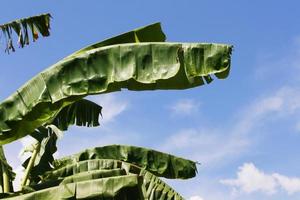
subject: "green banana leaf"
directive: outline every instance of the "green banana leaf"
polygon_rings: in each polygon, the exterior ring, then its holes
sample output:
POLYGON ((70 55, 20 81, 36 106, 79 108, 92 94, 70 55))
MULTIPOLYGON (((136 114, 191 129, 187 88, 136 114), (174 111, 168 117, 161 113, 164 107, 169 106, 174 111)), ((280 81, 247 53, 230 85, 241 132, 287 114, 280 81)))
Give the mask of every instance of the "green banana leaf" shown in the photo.
POLYGON ((133 44, 129 44, 113 45, 94 49, 82 52, 72 57, 64 59, 36 76, 6 100, 0 104, 0 144, 5 144, 22 137, 34 131, 34 129, 46 123, 50 123, 60 111, 64 107, 81 99, 87 95, 120 91, 123 87, 132 90, 179 89, 191 88, 211 82, 211 74, 215 75, 219 78, 226 78, 229 72, 230 64, 230 58, 232 47, 228 45, 218 44, 206 44, 152 43, 143 43, 133 44))
POLYGON ((56 167, 52 170, 43 174, 41 177, 42 183, 51 181, 60 180, 61 178, 65 178, 69 176, 71 176, 84 172, 88 171, 101 170, 109 170, 114 169, 121 168, 123 162, 119 160, 107 159, 94 159, 92 160, 87 160, 72 164, 65 165, 64 167, 56 167))
POLYGON ((16 193, 13 195, 20 195, 10 199, 61 199, 65 198, 76 199, 100 199, 135 199, 137 200, 141 199, 162 200, 173 199, 184 200, 181 196, 169 186, 160 179, 150 172, 142 168, 132 164, 118 160, 104 159, 94 159, 80 162, 76 164, 69 165, 65 167, 67 173, 57 173, 57 170, 47 172, 48 176, 44 179, 42 179, 42 183, 30 185, 26 190, 21 191, 28 194, 16 193))
POLYGON ((48 12, 47 14, 43 14, 36 16, 20 19, 13 21, 12 22, 0 25, 0 28, 2 32, 2 34, 6 40, 6 52, 15 51, 15 49, 13 43, 13 33, 15 33, 18 37, 18 42, 20 47, 22 48, 26 45, 29 45, 30 36, 29 36, 31 33, 33 41, 37 40, 40 34, 44 37, 46 37, 50 35, 50 22, 51 16, 48 12))
POLYGON ((130 189, 132 188, 138 190, 137 185, 138 187, 139 181, 137 175, 123 175, 125 176, 120 176, 91 180, 79 182, 65 184, 40 190, 26 194, 14 194, 19 196, 8 198, 4 198, 11 200, 35 200, 39 199, 43 200, 47 200, 74 199, 103 199, 107 200, 120 199, 137 199, 132 197, 138 196, 138 192, 132 193, 134 190, 130 189))
POLYGON ((77 101, 67 106, 62 109, 51 123, 61 130, 67 130, 69 126, 75 124, 78 126, 82 126, 93 127, 98 126, 100 125, 99 120, 99 116, 101 115, 102 107, 95 103, 91 101, 84 99, 77 101))
MULTIPOLYGON (((30 182, 39 182, 40 178, 39 178, 43 173, 52 169, 53 169, 52 164, 54 160, 53 154, 57 151, 57 147, 56 144, 57 140, 60 135, 57 135, 55 131, 53 130, 51 126, 47 127, 41 127, 31 134, 37 141, 36 145, 29 144, 29 148, 25 147, 26 150, 29 151, 33 152, 34 150, 38 148, 38 152, 36 156, 32 167, 29 174, 29 178, 30 182)), ((32 158, 32 154, 30 157, 25 160, 22 164, 23 168, 27 168, 29 163, 32 158)))
MULTIPOLYGON (((63 108, 55 118, 51 125, 45 127, 43 126, 37 128, 33 133, 29 134, 36 139, 36 144, 29 144, 24 148, 23 152, 29 152, 33 153, 36 149, 38 152, 35 156, 33 165, 29 172, 29 177, 30 182, 39 182, 41 175, 45 172, 52 169, 52 165, 54 160, 53 154, 57 151, 56 143, 58 138, 61 138, 63 134, 61 130, 67 130, 69 126, 75 124, 79 126, 87 126, 87 127, 100 125, 99 122, 99 117, 101 114, 102 107, 93 102, 88 100, 82 99, 63 108)), ((23 162, 22 167, 27 168, 32 156, 30 156, 23 162)))
POLYGON ((111 159, 123 161, 128 162, 143 168, 149 171, 155 175, 161 177, 169 178, 174 179, 185 179, 195 177, 197 170, 195 162, 188 160, 150 149, 146 148, 132 146, 120 145, 108 145, 110 146, 99 147, 88 149, 84 151, 62 159, 55 160, 53 164, 56 169, 78 163, 78 162, 87 160, 96 159, 111 159))

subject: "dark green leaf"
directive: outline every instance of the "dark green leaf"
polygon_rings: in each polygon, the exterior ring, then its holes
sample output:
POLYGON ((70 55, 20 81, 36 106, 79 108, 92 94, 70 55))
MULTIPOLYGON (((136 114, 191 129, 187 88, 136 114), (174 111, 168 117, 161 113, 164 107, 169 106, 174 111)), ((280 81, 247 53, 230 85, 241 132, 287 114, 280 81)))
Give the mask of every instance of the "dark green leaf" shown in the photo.
MULTIPOLYGON (((34 162, 33 166, 30 171, 29 176, 29 180, 36 183, 40 181, 40 176, 47 171, 51 170, 54 159, 53 155, 57 150, 56 141, 57 143, 58 136, 53 130, 52 126, 48 126, 50 127, 41 127, 31 134, 40 144, 39 146, 39 150, 34 162)), ((26 169, 31 158, 31 156, 27 159, 26 159, 22 165, 26 169)))
POLYGON ((77 154, 57 160, 55 160, 54 164, 55 168, 65 166, 76 163, 81 161, 95 159, 111 159, 124 161, 141 167, 149 171, 157 176, 162 177, 176 179, 178 178, 183 179, 191 178, 195 176, 197 171, 196 164, 195 162, 188 160, 150 149, 140 147, 120 145, 111 145, 109 146, 99 147, 91 149, 86 150, 77 154))
POLYGON ((85 99, 84 99, 77 101, 63 108, 51 123, 57 127, 61 130, 67 130, 69 126, 75 124, 78 126, 85 126, 90 127, 99 126, 99 117, 101 114, 102 107, 95 103, 85 99))

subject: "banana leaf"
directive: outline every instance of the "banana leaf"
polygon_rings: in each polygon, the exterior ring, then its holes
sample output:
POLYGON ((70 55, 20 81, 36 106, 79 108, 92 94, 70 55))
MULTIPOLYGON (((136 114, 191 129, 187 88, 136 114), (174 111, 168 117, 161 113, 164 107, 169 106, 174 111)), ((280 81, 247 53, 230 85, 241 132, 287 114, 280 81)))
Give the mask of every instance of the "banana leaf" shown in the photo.
POLYGON ((29 45, 30 36, 28 35, 32 35, 33 42, 34 41, 35 41, 39 38, 39 34, 40 34, 44 37, 46 37, 50 35, 50 22, 51 16, 48 12, 47 14, 43 14, 36 16, 25 18, 20 19, 13 21, 12 22, 0 25, 0 28, 2 32, 2 34, 6 40, 6 52, 15 51, 15 48, 13 44, 13 33, 15 33, 18 37, 18 42, 20 47, 22 48, 26 45, 29 45))
POLYGON ((83 172, 97 170, 108 170, 121 168, 123 162, 119 160, 107 159, 95 159, 91 160, 87 160, 72 164, 65 165, 64 167, 59 167, 45 173, 41 176, 42 183, 45 182, 57 180, 70 176, 72 176, 83 172))
POLYGON ((115 200, 128 199, 136 199, 137 194, 131 192, 134 191, 130 188, 137 188, 139 181, 137 175, 123 175, 125 176, 120 176, 91 180, 79 182, 65 184, 54 187, 52 187, 25 194, 14 194, 19 196, 8 198, 4 198, 11 200, 33 200, 40 199, 44 200, 75 199, 99 199, 110 200, 117 199, 115 200))
POLYGON ((25 147, 25 148, 24 152, 28 151, 33 153, 32 155, 25 160, 22 164, 22 166, 26 169, 32 158, 33 157, 34 161, 28 174, 30 182, 37 182, 40 180, 39 176, 43 174, 43 173, 52 169, 53 169, 52 164, 54 160, 53 154, 57 151, 57 148, 56 143, 58 138, 61 137, 62 132, 58 129, 55 127, 59 132, 60 133, 56 133, 53 129, 52 126, 47 127, 41 127, 39 128, 33 133, 30 135, 33 137, 37 140, 35 145, 29 144, 29 147, 25 147), (39 152, 38 153, 34 155, 33 151, 35 150, 39 152))
POLYGON ((84 99, 77 101, 63 108, 58 114, 52 122, 53 126, 54 125, 61 130, 67 130, 69 126, 75 124, 78 126, 82 126, 93 127, 98 126, 100 125, 99 120, 99 116, 101 115, 102 107, 95 103, 91 101, 84 99))
POLYGON ((229 72, 230 66, 230 58, 232 46, 220 44, 211 44, 201 43, 197 44, 183 43, 143 43, 133 44, 128 44, 114 45, 97 48, 82 52, 68 58, 64 59, 51 67, 40 73, 7 99, 0 104, 0 144, 5 144, 27 135, 32 132, 38 127, 51 122, 64 107, 79 100, 88 95, 106 93, 116 91, 120 91, 123 87, 132 90, 178 89, 191 88, 205 84, 205 82, 210 83, 212 79, 211 74, 219 78, 226 78, 229 72))
POLYGON ((56 145, 57 139, 62 137, 62 130, 67 130, 70 125, 75 124, 79 126, 99 126, 99 117, 101 114, 102 107, 93 102, 83 99, 78 101, 63 108, 55 118, 51 125, 45 126, 47 127, 42 126, 38 128, 32 133, 29 135, 36 139, 36 144, 29 144, 24 148, 23 152, 33 152, 32 155, 25 160, 22 165, 26 169, 31 159, 34 159, 33 165, 30 166, 30 170, 28 176, 30 182, 39 182, 40 176, 45 172, 52 169, 52 165, 54 160, 53 154, 58 150, 56 145), (38 151, 37 155, 33 153, 34 151, 38 151))
POLYGON ((196 163, 190 160, 185 159, 150 149, 140 147, 121 145, 110 145, 108 146, 92 148, 71 156, 62 158, 62 159, 55 160, 53 164, 56 169, 66 166, 72 166, 72 164, 76 164, 81 161, 89 160, 94 159, 111 159, 123 161, 136 165, 143 168, 157 176, 162 177, 173 179, 186 179, 191 178, 195 176, 197 171, 196 163))
POLYGON ((58 169, 53 171, 49 171, 47 178, 43 179, 41 184, 30 185, 27 189, 28 194, 19 193, 19 196, 10 199, 61 199, 65 198, 76 199, 100 199, 118 199, 122 200, 129 199, 146 199, 155 200, 159 199, 163 200, 172 199, 184 200, 181 196, 169 186, 160 179, 150 172, 133 164, 117 160, 101 159, 94 159, 92 160, 87 160, 79 163, 66 166, 67 172, 59 175, 57 172, 58 169), (127 182, 131 182, 130 186, 127 182))

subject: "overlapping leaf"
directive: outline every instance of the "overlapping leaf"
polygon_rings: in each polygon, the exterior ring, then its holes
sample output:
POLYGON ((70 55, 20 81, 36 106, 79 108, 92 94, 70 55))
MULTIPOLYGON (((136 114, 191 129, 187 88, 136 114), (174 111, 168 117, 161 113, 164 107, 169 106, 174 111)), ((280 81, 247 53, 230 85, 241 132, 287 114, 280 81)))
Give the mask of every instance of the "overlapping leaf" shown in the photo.
POLYGON ((42 180, 42 183, 30 185, 28 189, 13 195, 19 195, 8 199, 18 200, 25 199, 43 199, 47 200, 58 199, 88 199, 92 198, 97 199, 109 199, 125 200, 130 199, 143 200, 147 199, 151 200, 155 200, 159 199, 164 200, 173 199, 184 200, 181 196, 163 181, 150 172, 143 168, 130 163, 118 160, 108 159, 94 159, 82 161, 77 163, 69 164, 62 168, 47 172, 42 180))
POLYGON ((99 126, 99 116, 101 115, 101 111, 102 107, 93 102, 83 99, 78 101, 63 108, 55 118, 51 125, 45 126, 47 127, 42 126, 38 128, 32 133, 30 135, 36 139, 36 144, 29 144, 24 148, 23 152, 32 152, 37 151, 37 154, 34 156, 32 155, 28 157, 22 165, 24 168, 28 168, 28 164, 32 158, 34 160, 33 164, 30 168, 28 177, 30 181, 37 182, 40 180, 40 176, 45 172, 52 169, 52 165, 54 160, 53 154, 58 150, 56 145, 57 139, 62 137, 62 130, 67 130, 69 126, 75 124, 79 126, 99 126))
POLYGON ((0 28, 2 32, 2 36, 5 38, 6 42, 6 52, 15 51, 15 48, 13 42, 13 36, 14 32, 17 36, 19 45, 22 49, 25 45, 29 45, 30 37, 32 37, 33 41, 37 40, 40 34, 45 37, 49 36, 50 34, 49 29, 50 31, 50 22, 51 16, 48 12, 47 14, 44 14, 36 16, 20 19, 1 25, 0 24, 0 28))
POLYGON ((18 195, 10 198, 5 198, 11 200, 33 200, 40 199, 44 200, 65 199, 95 199, 112 200, 138 199, 136 198, 130 198, 138 195, 138 192, 132 193, 132 192, 137 190, 138 183, 139 183, 137 175, 123 175, 125 176, 120 176, 105 178, 91 180, 79 182, 65 184, 36 191, 25 194, 14 194, 18 195))
POLYGON ((191 178, 195 176, 197 170, 195 161, 188 160, 150 149, 140 147, 121 145, 108 145, 110 146, 99 147, 91 149, 88 149, 72 156, 63 158, 64 159, 55 160, 54 164, 55 168, 66 166, 70 166, 70 164, 75 164, 80 161, 95 159, 110 159, 119 160, 131 163, 141 167, 149 171, 157 176, 162 177, 174 179, 184 179, 191 178))

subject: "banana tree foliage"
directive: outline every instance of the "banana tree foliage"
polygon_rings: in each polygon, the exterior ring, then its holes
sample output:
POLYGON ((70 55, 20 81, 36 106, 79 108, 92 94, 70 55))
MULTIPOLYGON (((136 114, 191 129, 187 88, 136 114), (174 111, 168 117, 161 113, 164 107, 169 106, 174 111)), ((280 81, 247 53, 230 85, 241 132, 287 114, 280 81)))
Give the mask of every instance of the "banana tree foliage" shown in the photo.
POLYGON ((90 149, 74 155, 56 161, 60 165, 55 165, 54 169, 45 173, 41 177, 41 181, 37 184, 30 184, 21 191, 8 196, 10 200, 37 199, 49 200, 58 199, 97 199, 110 200, 114 199, 119 200, 131 199, 142 200, 146 199, 153 200, 162 199, 160 200, 175 199, 182 200, 183 198, 173 189, 163 181, 156 174, 164 168, 166 177, 174 177, 174 171, 178 172, 184 170, 183 167, 194 169, 195 174, 195 163, 189 160, 158 152, 154 150, 130 146, 111 145, 113 146, 99 147, 94 149, 90 149), (152 158, 160 162, 153 164, 152 160, 145 157, 147 154, 152 158), (117 159, 116 158, 121 156, 126 157, 126 161, 117 159), (168 165, 171 160, 181 164, 176 164, 168 165), (98 152, 96 156, 92 156, 91 152, 98 152), (100 154, 105 155, 106 158, 101 158, 100 154), (151 169, 146 167, 144 166, 151 166, 151 169), (75 162, 78 158, 81 161, 75 162), (72 159, 74 162, 70 162, 72 159))
POLYGON ((75 124, 78 126, 85 126, 89 127, 94 126, 100 126, 99 117, 101 114, 102 107, 91 101, 84 99, 78 101, 63 108, 52 122, 52 124, 50 125, 38 127, 34 132, 29 135, 36 139, 33 144, 28 144, 23 150, 23 152, 31 152, 32 154, 26 159, 22 165, 26 170, 29 169, 28 177, 30 182, 37 182, 40 180, 40 176, 47 171, 52 169, 54 159, 53 155, 57 150, 57 140, 62 137, 63 133, 62 131, 67 130, 69 126, 75 124), (28 166, 32 159, 34 159, 31 167, 28 166))
POLYGON ((43 36, 44 37, 46 37, 50 35, 50 22, 51 16, 48 12, 47 14, 43 14, 26 18, 19 19, 5 24, 0 25, 1 32, 0 39, 2 35, 5 38, 6 42, 6 47, 5 51, 9 53, 11 51, 15 52, 15 49, 13 39, 13 35, 15 34, 17 35, 19 47, 23 48, 25 45, 29 45, 30 37, 32 37, 32 40, 35 41, 39 38, 39 34, 43 36))
POLYGON ((158 177, 186 179, 196 176, 196 164, 192 161, 144 148, 128 146, 114 145, 90 149, 80 153, 54 161, 53 154, 56 150, 56 141, 59 135, 54 131, 57 127, 62 130, 67 130, 68 126, 75 124, 81 126, 99 126, 98 118, 101 113, 101 106, 83 99, 86 95, 91 95, 119 91, 125 88, 132 90, 179 89, 186 89, 210 83, 213 75, 221 79, 225 78, 229 75, 232 46, 223 44, 193 43, 166 43, 164 34, 161 29, 160 24, 156 23, 91 45, 74 53, 37 75, 0 104, 0 145, 6 144, 29 134, 36 138, 38 146, 28 151, 36 152, 24 164, 29 173, 30 185, 25 178, 22 190, 12 194, 4 194, 11 199, 131 199, 184 199, 158 177))
POLYGON ((0 104, 0 144, 5 144, 25 136, 33 132, 36 128, 51 123, 64 107, 72 104, 88 95, 98 94, 119 91, 124 88, 131 90, 179 89, 185 89, 199 86, 212 81, 211 74, 222 79, 227 77, 230 67, 230 57, 232 49, 232 45, 203 43, 164 43, 165 37, 158 23, 147 27, 135 30, 90 46, 78 51, 55 64, 49 68, 37 75, 0 104))

